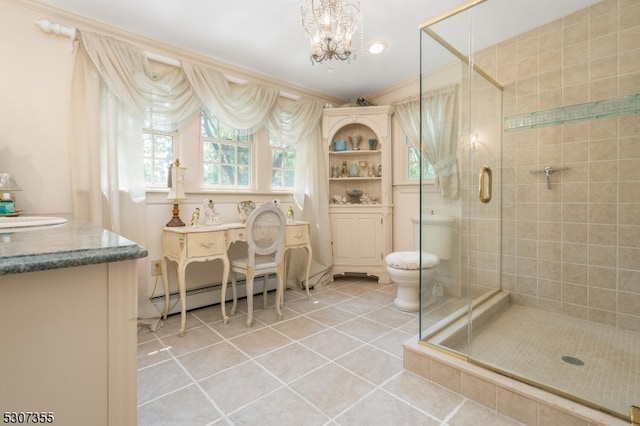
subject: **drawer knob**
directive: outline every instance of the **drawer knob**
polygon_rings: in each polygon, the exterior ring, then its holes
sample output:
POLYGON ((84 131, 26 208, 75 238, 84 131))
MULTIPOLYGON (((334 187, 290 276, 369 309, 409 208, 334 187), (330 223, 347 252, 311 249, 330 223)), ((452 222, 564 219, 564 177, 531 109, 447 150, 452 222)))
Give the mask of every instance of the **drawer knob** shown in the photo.
POLYGON ((201 247, 208 248, 212 247, 216 243, 212 242, 201 242, 200 245, 201 247))
POLYGON ((303 233, 302 232, 298 232, 294 234, 293 233, 293 237, 299 239, 301 239, 303 237, 303 233))

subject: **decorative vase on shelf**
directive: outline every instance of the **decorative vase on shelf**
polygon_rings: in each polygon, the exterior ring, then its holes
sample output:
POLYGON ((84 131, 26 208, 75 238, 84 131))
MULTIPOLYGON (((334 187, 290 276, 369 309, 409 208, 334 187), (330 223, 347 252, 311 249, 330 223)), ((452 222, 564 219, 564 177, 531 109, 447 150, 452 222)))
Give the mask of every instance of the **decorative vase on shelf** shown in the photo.
POLYGON ((361 177, 365 177, 367 173, 367 161, 365 160, 361 160, 358 162, 359 168, 359 172, 360 172, 359 176, 361 177))
POLYGON ((370 139, 369 140, 369 149, 371 150, 375 150, 377 145, 377 139, 372 139, 374 138, 370 139))
POLYGON ((352 177, 359 177, 360 175, 360 170, 357 162, 353 162, 349 170, 349 176, 352 177))
POLYGON ((352 147, 352 150, 359 150, 360 148, 359 146, 362 140, 362 136, 360 135, 356 135, 354 136, 349 136, 349 141, 352 147))
POLYGON ((336 139, 338 140, 334 140, 334 151, 338 152, 347 150, 346 149, 346 140, 342 139, 336 139))

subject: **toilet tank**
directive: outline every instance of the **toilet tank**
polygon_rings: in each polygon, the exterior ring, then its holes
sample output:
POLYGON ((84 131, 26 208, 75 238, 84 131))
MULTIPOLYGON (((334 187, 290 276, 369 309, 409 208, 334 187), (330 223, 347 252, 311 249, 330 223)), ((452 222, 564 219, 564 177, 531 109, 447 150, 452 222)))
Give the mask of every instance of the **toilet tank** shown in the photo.
POLYGON ((422 239, 423 237, 422 251, 436 255, 439 259, 450 260, 453 240, 453 231, 455 220, 454 216, 431 214, 423 214, 412 217, 414 232, 414 250, 420 250, 420 228, 422 225, 422 239))

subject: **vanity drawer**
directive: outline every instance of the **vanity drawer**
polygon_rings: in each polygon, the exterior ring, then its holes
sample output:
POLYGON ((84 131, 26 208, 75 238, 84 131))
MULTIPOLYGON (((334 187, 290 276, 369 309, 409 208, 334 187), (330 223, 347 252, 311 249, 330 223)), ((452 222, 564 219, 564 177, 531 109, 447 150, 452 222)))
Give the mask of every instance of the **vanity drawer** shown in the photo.
POLYGON ((304 224, 299 225, 289 225, 286 227, 285 246, 291 246, 305 244, 309 243, 309 234, 308 225, 304 224))
POLYGON ((218 231, 214 232, 192 233, 188 235, 187 250, 187 257, 202 257, 216 255, 225 253, 225 242, 224 231, 218 231))

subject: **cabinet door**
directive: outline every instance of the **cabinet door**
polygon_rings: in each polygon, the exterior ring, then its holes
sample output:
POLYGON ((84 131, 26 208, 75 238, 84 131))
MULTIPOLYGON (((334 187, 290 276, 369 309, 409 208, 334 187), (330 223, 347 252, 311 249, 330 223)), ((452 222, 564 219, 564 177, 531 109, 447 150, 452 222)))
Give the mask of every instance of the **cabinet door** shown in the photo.
POLYGON ((347 213, 343 214, 333 214, 332 219, 333 245, 334 263, 337 265, 380 265, 382 254, 382 231, 381 218, 379 214, 365 214, 357 215, 347 213))

